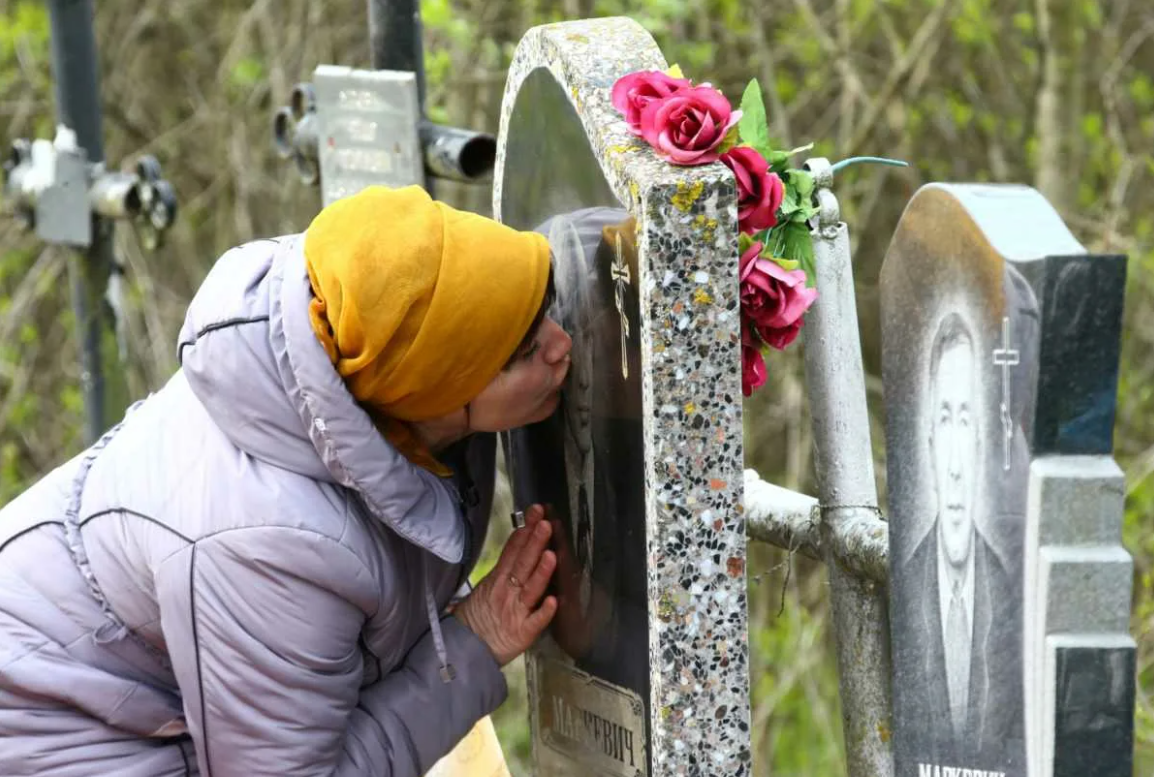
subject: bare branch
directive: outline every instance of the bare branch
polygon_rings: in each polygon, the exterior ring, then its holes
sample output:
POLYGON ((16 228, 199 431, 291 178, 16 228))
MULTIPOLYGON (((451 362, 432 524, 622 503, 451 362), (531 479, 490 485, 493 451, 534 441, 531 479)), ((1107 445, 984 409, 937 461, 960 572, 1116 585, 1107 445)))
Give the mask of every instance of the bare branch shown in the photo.
POLYGON ((777 82, 775 57, 769 45, 765 29, 766 21, 761 14, 765 4, 757 4, 758 15, 752 25, 754 46, 760 68, 759 82, 768 95, 770 102, 769 120, 774 134, 780 143, 792 148, 793 142, 791 128, 790 114, 781 97, 777 82))
POLYGON ((1035 186, 1061 213, 1065 210, 1063 201, 1066 189, 1062 176, 1061 148, 1062 144, 1062 124, 1059 112, 1059 96, 1063 85, 1058 52, 1053 33, 1050 0, 1035 0, 1035 12, 1041 68, 1041 77, 1035 103, 1035 131, 1038 142, 1037 166, 1035 176, 1035 186))
POLYGON ((872 133, 890 100, 921 58, 925 56, 932 59, 940 42, 945 22, 958 0, 943 0, 923 22, 912 39, 910 45, 900 61, 894 65, 881 89, 869 104, 862 119, 849 143, 841 152, 846 156, 852 156, 858 153, 864 143, 872 133))
MULTIPOLYGON (((850 17, 849 0, 836 0, 836 25, 838 33, 838 56, 840 60, 838 67, 842 72, 855 71, 851 56, 850 17)), ((858 95, 851 89, 848 81, 843 81, 840 99, 840 113, 837 138, 839 147, 843 148, 847 145, 853 129, 855 103, 858 95)))
POLYGON ((32 310, 43 288, 52 288, 64 265, 62 251, 47 248, 42 250, 33 264, 25 274, 16 288, 10 296, 10 304, 0 321, 0 344, 12 341, 17 328, 31 317, 32 310))
POLYGON ((866 91, 857 73, 850 65, 848 58, 844 57, 838 44, 827 32, 824 24, 814 10, 809 0, 794 0, 795 5, 806 21, 814 38, 830 61, 834 63, 840 78, 843 80, 844 88, 849 90, 855 100, 864 100, 866 91))

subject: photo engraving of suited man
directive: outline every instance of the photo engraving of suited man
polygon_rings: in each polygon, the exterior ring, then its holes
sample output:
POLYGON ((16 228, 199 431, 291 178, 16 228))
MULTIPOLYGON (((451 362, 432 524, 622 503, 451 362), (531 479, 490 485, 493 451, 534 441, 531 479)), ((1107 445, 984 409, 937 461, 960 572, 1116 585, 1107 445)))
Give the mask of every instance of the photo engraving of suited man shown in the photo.
POLYGON ((907 667, 919 673, 915 680, 923 686, 929 719, 914 747, 917 761, 970 769, 1006 767, 1006 742, 1017 741, 1014 732, 1021 708, 1020 681, 1015 681, 1019 648, 1011 579, 1005 564, 983 532, 979 518, 985 514, 990 496, 982 488, 985 448, 982 432, 982 373, 974 327, 957 311, 948 313, 937 325, 930 349, 927 440, 935 508, 932 525, 905 563, 904 580, 917 594, 917 610, 923 637, 912 646, 912 663, 907 667))
MULTIPOLYGON (((636 223, 624 208, 599 206, 556 214, 534 228, 548 238, 553 252, 557 300, 551 314, 572 338, 571 364, 556 413, 544 422, 510 432, 506 437, 520 503, 541 502, 555 527, 551 546, 558 558, 553 588, 560 606, 549 631, 554 642, 582 669, 612 683, 642 692, 648 680, 645 564, 637 563, 645 554, 643 447, 640 399, 640 353, 635 347, 625 351, 629 366, 623 368, 621 282, 613 276, 613 265, 628 265, 628 278, 637 278, 635 237, 636 223)), ((636 340, 636 323, 626 330, 636 340)))

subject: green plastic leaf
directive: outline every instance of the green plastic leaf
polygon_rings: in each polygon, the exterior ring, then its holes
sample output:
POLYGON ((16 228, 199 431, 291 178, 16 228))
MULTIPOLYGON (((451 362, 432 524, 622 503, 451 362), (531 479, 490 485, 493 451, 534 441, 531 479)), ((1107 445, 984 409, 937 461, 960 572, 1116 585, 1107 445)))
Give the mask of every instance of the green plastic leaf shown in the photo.
POLYGON ((781 216, 785 219, 789 219, 795 213, 802 208, 803 204, 796 187, 792 185, 787 181, 783 181, 784 185, 784 194, 780 210, 781 216))
POLYGON ((743 142, 758 151, 765 157, 773 153, 772 145, 769 135, 766 113, 758 79, 754 78, 748 84, 743 94, 740 109, 743 115, 739 121, 740 136, 743 142))
POLYGON ((806 172, 801 170, 794 170, 789 172, 790 183, 796 188, 800 198, 807 198, 812 196, 814 188, 814 181, 813 176, 806 172))
POLYGON ((817 206, 810 204, 806 204, 801 207, 791 215, 790 220, 799 223, 805 223, 812 219, 819 214, 820 210, 817 206))
POLYGON ((678 63, 675 63, 666 70, 665 74, 672 78, 680 79, 684 79, 685 77, 678 63))
POLYGON ((780 175, 791 171, 789 165, 791 158, 796 155, 810 150, 815 146, 812 143, 787 151, 778 150, 764 155, 769 163, 771 172, 777 173, 780 175))
POLYGON ((756 242, 751 236, 741 232, 738 237, 739 255, 744 255, 747 250, 756 242))
POLYGON ((817 214, 819 210, 814 201, 813 194, 815 186, 813 177, 804 171, 791 169, 780 173, 784 187, 784 195, 781 210, 782 221, 790 221, 803 224, 817 214))
POLYGON ((790 158, 788 152, 782 151, 775 151, 765 156, 769 164, 769 168, 771 172, 781 175, 788 171, 790 158))
POLYGON ((784 222, 779 222, 776 226, 772 228, 768 234, 763 255, 778 258, 783 256, 784 246, 784 222))
POLYGON ((808 226, 804 222, 787 221, 776 226, 771 232, 767 247, 769 254, 775 259, 781 259, 791 262, 797 262, 800 268, 807 274, 807 285, 812 286, 814 277, 814 253, 812 239, 808 226))

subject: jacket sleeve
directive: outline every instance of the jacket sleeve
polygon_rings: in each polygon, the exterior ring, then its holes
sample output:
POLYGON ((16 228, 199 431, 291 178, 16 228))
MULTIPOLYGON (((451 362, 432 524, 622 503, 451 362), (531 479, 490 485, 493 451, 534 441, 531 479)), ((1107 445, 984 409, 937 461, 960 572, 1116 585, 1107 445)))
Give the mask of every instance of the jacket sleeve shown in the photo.
POLYGON ((390 602, 388 591, 382 595, 367 568, 351 551, 330 538, 292 528, 262 527, 233 530, 203 539, 166 561, 156 579, 162 626, 183 699, 184 709, 203 777, 330 777, 418 777, 451 749, 477 721, 497 708, 507 695, 504 677, 486 645, 452 616, 440 622, 454 679, 443 682, 431 635, 427 632, 392 671, 362 689, 363 661, 359 640, 364 621, 390 602))

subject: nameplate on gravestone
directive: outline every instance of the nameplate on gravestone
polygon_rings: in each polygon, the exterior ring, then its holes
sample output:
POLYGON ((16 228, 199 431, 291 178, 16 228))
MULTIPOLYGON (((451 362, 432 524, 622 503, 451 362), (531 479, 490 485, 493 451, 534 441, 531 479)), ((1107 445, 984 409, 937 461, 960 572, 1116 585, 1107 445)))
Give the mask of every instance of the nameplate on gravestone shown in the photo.
POLYGON ((537 716, 541 743, 572 759, 613 777, 639 777, 646 774, 646 731, 644 719, 644 703, 639 695, 601 680, 558 661, 544 659, 536 662, 537 716))
POLYGON ((418 132, 420 114, 415 73, 360 70, 340 66, 322 65, 316 68, 313 78, 318 126, 318 156, 323 204, 328 205, 372 185, 399 187, 424 184, 423 160, 418 132))

